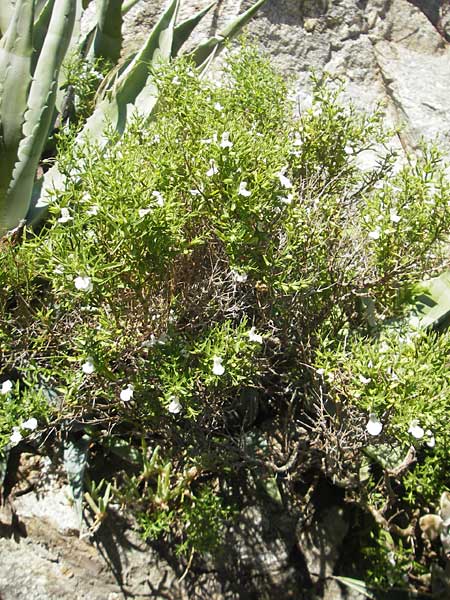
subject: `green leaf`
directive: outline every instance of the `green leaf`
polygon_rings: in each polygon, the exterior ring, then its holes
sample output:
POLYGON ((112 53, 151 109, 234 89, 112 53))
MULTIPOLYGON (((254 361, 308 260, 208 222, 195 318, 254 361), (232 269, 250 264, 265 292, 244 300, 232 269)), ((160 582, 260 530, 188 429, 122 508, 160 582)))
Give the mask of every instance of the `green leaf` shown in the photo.
POLYGON ((76 3, 71 0, 56 0, 54 6, 47 34, 36 67, 28 95, 27 107, 22 132, 23 136, 19 146, 17 162, 14 169, 6 200, 10 216, 8 227, 15 227, 21 219, 25 218, 30 205, 34 179, 38 163, 52 123, 58 77, 62 62, 71 38, 76 10, 76 3))
POLYGON ((366 585, 364 581, 352 578, 340 576, 331 576, 336 580, 349 588, 358 592, 371 600, 377 600, 376 596, 372 592, 368 590, 366 585))
POLYGON ((63 451, 63 464, 67 475, 73 498, 76 510, 81 522, 82 516, 82 511, 84 488, 84 476, 86 467, 88 460, 88 451, 90 438, 84 435, 81 439, 77 440, 68 439, 64 444, 63 451))
POLYGON ((156 103, 155 89, 152 78, 149 74, 149 64, 154 64, 160 61, 169 61, 171 53, 174 25, 179 6, 179 0, 172 0, 151 32, 144 45, 124 72, 119 77, 109 96, 102 101, 88 120, 79 137, 79 141, 90 139, 105 144, 106 140, 103 136, 107 123, 112 124, 113 128, 120 133, 124 131, 127 121, 138 107, 146 117, 151 113, 156 103))
POLYGON ((7 29, 14 12, 14 4, 13 0, 1 0, 0 5, 0 35, 4 35, 7 29))
POLYGON ((216 0, 215 0, 192 17, 183 21, 176 26, 174 30, 172 48, 172 57, 176 56, 182 46, 188 39, 195 28, 216 3, 216 0))
POLYGON ((267 0, 258 0, 256 3, 241 15, 239 16, 225 28, 216 35, 210 38, 206 41, 202 43, 193 51, 191 55, 194 61, 197 65, 201 65, 206 62, 214 51, 214 53, 221 49, 226 41, 233 38, 248 22, 255 14, 258 10, 267 0))
POLYGON ((93 57, 106 59, 116 64, 120 56, 122 44, 122 6, 123 0, 97 0, 97 26, 92 48, 93 57))
POLYGON ((416 299, 414 312, 415 316, 419 318, 419 323, 421 327, 426 328, 430 327, 439 328, 447 327, 450 323, 450 271, 446 271, 438 277, 423 282, 420 287, 424 291, 416 299))
POLYGON ((33 48, 33 36, 34 4, 32 0, 18 0, 7 34, 0 42, 0 215, 0 236, 9 229, 16 227, 18 223, 25 215, 29 198, 18 198, 15 205, 9 198, 9 190, 15 166, 18 159, 19 147, 22 137, 22 130, 25 119, 28 95, 32 80, 31 73, 31 67, 33 48))

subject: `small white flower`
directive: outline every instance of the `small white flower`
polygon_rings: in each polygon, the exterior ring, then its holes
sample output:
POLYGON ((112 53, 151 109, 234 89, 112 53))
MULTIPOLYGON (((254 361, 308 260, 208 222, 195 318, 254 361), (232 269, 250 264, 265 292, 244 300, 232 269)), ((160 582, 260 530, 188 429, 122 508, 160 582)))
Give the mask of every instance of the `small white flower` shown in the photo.
POLYGON ((83 362, 82 369, 83 373, 88 374, 88 375, 94 373, 96 369, 95 370, 95 365, 94 361, 92 357, 88 357, 84 363, 83 362))
POLYGON ((8 379, 3 382, 0 389, 0 393, 1 395, 5 395, 9 393, 13 388, 13 383, 8 379))
POLYGON ((160 142, 160 136, 157 134, 155 134, 152 140, 153 143, 156 144, 160 142))
POLYGON ((21 428, 23 429, 27 429, 31 431, 33 431, 37 429, 38 423, 36 419, 37 418, 32 417, 27 420, 23 422, 22 421, 21 428))
POLYGON ((209 165, 210 163, 210 169, 206 172, 206 176, 211 177, 219 173, 216 162, 212 159, 211 159, 209 165))
POLYGON ((285 188, 286 189, 291 189, 293 186, 289 178, 285 176, 286 167, 282 168, 279 173, 277 173, 281 186, 285 188))
POLYGON ((251 191, 247 189, 247 183, 246 181, 242 181, 239 186, 238 194, 245 197, 249 197, 251 195, 251 191))
POLYGON ((94 216, 98 214, 99 210, 99 206, 95 204, 96 205, 92 205, 86 212, 87 215, 94 216))
POLYGON ((10 439, 11 443, 16 444, 18 444, 23 438, 22 434, 20 432, 19 427, 13 427, 13 431, 10 437, 10 439))
POLYGON ((361 383, 365 385, 369 384, 371 382, 371 378, 367 378, 365 377, 361 374, 358 375, 360 376, 358 376, 361 383))
POLYGON ((298 147, 302 146, 303 145, 303 141, 299 133, 298 132, 295 134, 295 138, 293 142, 293 146, 298 147))
POLYGON ((381 233, 381 229, 378 225, 373 231, 369 232, 368 237, 374 240, 378 240, 380 237, 381 233))
POLYGON ((345 154, 350 155, 351 155, 355 152, 354 151, 353 147, 348 144, 344 147, 344 150, 345 154))
POLYGON ((435 447, 435 443, 436 443, 434 435, 432 431, 428 429, 425 432, 426 437, 427 435, 426 445, 431 448, 435 447))
POLYGON ((179 78, 176 74, 176 76, 174 76, 172 80, 172 84, 176 85, 180 85, 180 83, 181 83, 179 78))
POLYGON ((152 192, 152 196, 156 198, 158 206, 162 207, 164 204, 164 198, 162 194, 158 191, 156 191, 156 190, 152 192))
POLYGON ((74 219, 70 215, 70 213, 68 208, 62 208, 61 211, 61 216, 56 220, 60 223, 66 223, 74 219))
POLYGON ((235 270, 231 270, 230 272, 233 280, 238 283, 244 283, 246 282, 248 277, 247 273, 243 272, 239 272, 235 270))
POLYGON ((366 430, 370 435, 375 436, 379 435, 383 429, 383 425, 375 413, 370 413, 369 415, 369 419, 366 425, 366 430))
POLYGON ((320 368, 316 370, 316 372, 319 376, 323 376, 325 372, 325 369, 324 368, 320 368))
POLYGON ((126 388, 122 389, 120 393, 120 400, 124 401, 125 402, 132 400, 134 394, 133 385, 129 384, 126 388))
POLYGON ((64 274, 64 269, 62 265, 57 265, 54 269, 54 273, 58 275, 60 275, 64 274))
POLYGON ((397 223, 401 220, 401 216, 398 215, 394 209, 391 209, 390 212, 390 219, 393 223, 397 223))
POLYGON ((283 203, 287 205, 290 205, 292 202, 294 197, 293 194, 289 194, 285 197, 279 197, 279 200, 283 203))
POLYGON ((225 370, 225 369, 222 363, 223 361, 222 357, 214 356, 213 359, 213 367, 212 371, 214 375, 220 376, 224 374, 225 370))
POLYGON ((74 284, 76 289, 80 291, 86 292, 90 292, 93 288, 93 284, 91 278, 87 276, 79 276, 74 279, 74 284))
POLYGON ((179 400, 176 396, 170 396, 171 401, 168 407, 168 411, 173 414, 178 414, 182 410, 182 406, 179 400))
POLYGON ((423 437, 425 433, 424 429, 419 425, 419 419, 415 419, 411 421, 408 431, 414 438, 419 439, 423 438, 423 437))
POLYGON ((256 333, 255 327, 253 326, 248 332, 249 341, 259 343, 261 344, 263 341, 263 339, 261 335, 256 333))
POLYGON ((219 112, 222 112, 223 108, 223 106, 218 102, 217 101, 214 105, 214 109, 219 112))
POLYGON ((192 196, 197 196, 202 194, 203 193, 203 189, 201 188, 199 189, 190 189, 189 192, 192 196))
POLYGON ((233 147, 233 143, 229 140, 230 133, 226 131, 222 134, 220 145, 220 147, 224 149, 227 148, 231 148, 233 147))
POLYGON ((139 209, 138 212, 139 217, 142 218, 144 217, 152 211, 152 209, 150 208, 142 208, 144 209, 139 209))

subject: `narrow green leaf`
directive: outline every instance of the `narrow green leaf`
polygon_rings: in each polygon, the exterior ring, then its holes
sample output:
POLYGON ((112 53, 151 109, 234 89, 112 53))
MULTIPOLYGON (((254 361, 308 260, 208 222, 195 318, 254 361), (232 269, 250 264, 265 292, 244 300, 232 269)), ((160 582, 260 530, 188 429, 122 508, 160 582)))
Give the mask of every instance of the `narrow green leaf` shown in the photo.
POLYGON ((23 137, 19 145, 18 156, 6 200, 13 222, 6 223, 9 228, 14 227, 25 217, 29 209, 35 174, 43 147, 47 139, 52 120, 55 103, 57 83, 60 67, 71 38, 74 23, 76 8, 76 3, 71 0, 55 0, 54 6, 48 30, 29 91, 28 100, 28 106, 23 127, 23 137))
POLYGON ((144 45, 124 72, 120 75, 109 96, 100 102, 93 114, 88 120, 78 139, 92 139, 104 144, 106 140, 102 138, 107 123, 111 123, 115 130, 122 133, 131 114, 136 111, 135 102, 146 115, 152 111, 154 106, 153 100, 149 101, 151 95, 144 89, 151 85, 148 65, 160 61, 169 61, 171 53, 174 25, 179 6, 179 0, 172 0, 151 32, 144 45), (145 105, 144 99, 150 103, 145 105), (141 98, 137 97, 142 93, 141 98))
POLYGON ((32 43, 34 12, 34 4, 32 0, 18 0, 7 34, 3 37, 0 43, 0 236, 8 230, 14 228, 24 216, 24 212, 27 201, 21 199, 18 206, 12 206, 8 198, 8 191, 18 157, 20 142, 22 138, 22 129, 27 108, 27 99, 31 83, 32 43))
POLYGON ((68 440, 64 443, 63 452, 63 464, 67 475, 73 498, 76 511, 81 523, 82 517, 82 509, 84 489, 84 475, 88 460, 89 437, 84 436, 79 440, 68 440))
POLYGON ((240 15, 225 28, 216 35, 210 38, 204 42, 198 45, 196 49, 190 54, 197 65, 201 65, 207 61, 211 53, 215 51, 220 50, 226 41, 233 38, 248 22, 255 14, 258 10, 267 0, 258 0, 255 4, 246 11, 240 15))
POLYGON ((124 15, 136 5, 140 0, 124 0, 122 8, 122 15, 124 15))
POLYGON ((95 36, 92 48, 93 57, 106 59, 116 64, 120 56, 122 45, 122 8, 123 0, 97 0, 97 24, 95 36))
POLYGON ((212 8, 216 4, 216 0, 214 0, 209 5, 190 18, 183 21, 177 25, 174 30, 172 48, 172 57, 175 57, 184 43, 186 42, 193 31, 203 18, 212 8))
POLYGON ((339 576, 333 576, 334 579, 346 586, 358 592, 371 600, 377 600, 376 596, 371 592, 368 589, 364 581, 359 580, 347 577, 339 576))
POLYGON ((32 74, 33 73, 43 46, 45 38, 50 22, 55 0, 48 0, 42 8, 35 21, 33 32, 34 60, 33 58, 32 74))
POLYGON ((4 35, 6 32, 14 12, 14 8, 15 4, 14 0, 1 0, 0 5, 0 35, 4 35))

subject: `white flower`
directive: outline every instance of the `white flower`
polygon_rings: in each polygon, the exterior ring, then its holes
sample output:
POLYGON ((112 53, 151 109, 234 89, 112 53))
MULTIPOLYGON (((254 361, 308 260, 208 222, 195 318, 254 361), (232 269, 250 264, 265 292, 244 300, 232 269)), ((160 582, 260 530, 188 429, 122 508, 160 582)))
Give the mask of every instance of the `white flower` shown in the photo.
POLYGON ((192 196, 197 196, 202 194, 202 191, 197 189, 190 189, 189 192, 192 196))
POLYGON ((381 229, 378 225, 373 231, 369 232, 368 237, 374 240, 378 240, 380 237, 381 233, 381 229))
POLYGON ((172 84, 176 85, 180 85, 180 83, 181 83, 179 78, 176 74, 176 76, 174 76, 172 80, 172 84))
POLYGON ((353 147, 351 147, 348 143, 344 148, 344 150, 345 154, 350 155, 352 155, 354 152, 353 147))
POLYGON ((261 335, 256 333, 255 329, 254 325, 248 332, 249 341, 259 343, 261 344, 263 341, 263 339, 261 335))
POLYGON ((23 438, 22 434, 20 432, 19 427, 13 427, 13 431, 10 437, 10 439, 11 443, 16 444, 18 444, 23 438))
POLYGON ((133 389, 133 385, 129 384, 126 388, 122 389, 120 393, 120 399, 125 402, 132 400, 134 392, 133 389))
POLYGON ((156 190, 152 192, 152 196, 156 198, 157 198, 157 202, 158 206, 162 207, 164 204, 164 198, 162 194, 158 191, 156 191, 156 190))
POLYGON ((414 438, 419 439, 423 438, 423 437, 425 433, 424 429, 419 425, 419 419, 415 419, 411 421, 408 431, 414 438))
POLYGON ((248 277, 247 273, 243 272, 239 272, 235 270, 231 270, 230 272, 233 280, 238 283, 242 283, 246 282, 248 277))
POLYGON ((92 205, 86 212, 87 215, 94 216, 98 214, 99 210, 99 206, 95 204, 96 205, 92 205))
POLYGON ((83 373, 88 374, 88 375, 94 373, 96 369, 95 370, 95 365, 94 361, 92 357, 88 357, 84 363, 83 362, 82 369, 83 373))
POLYGON ((303 141, 299 133, 297 131, 295 134, 295 138, 293 142, 293 146, 298 147, 302 146, 303 145, 303 141))
POLYGON ((218 174, 219 171, 218 170, 216 162, 212 159, 211 159, 209 165, 210 163, 210 169, 206 172, 206 176, 211 177, 214 175, 218 174))
POLYGON ((364 383, 362 384, 366 385, 371 382, 371 379, 369 378, 364 377, 362 374, 358 374, 360 375, 358 376, 361 383, 364 383))
POLYGON ((0 389, 0 393, 1 395, 5 395, 9 393, 12 389, 13 387, 13 383, 8 379, 3 382, 0 389))
POLYGON ((138 212, 139 217, 142 218, 144 217, 152 211, 152 209, 150 208, 142 208, 144 209, 139 209, 138 212))
POLYGON ((398 215, 394 209, 391 209, 390 212, 390 219, 393 223, 397 223, 401 220, 401 216, 398 215))
POLYGON ((320 369, 316 369, 316 373, 320 376, 323 376, 325 372, 325 369, 323 368, 318 368, 320 369))
POLYGON ((170 396, 171 401, 168 407, 168 411, 173 414, 178 414, 182 410, 182 406, 179 401, 179 399, 175 396, 170 396))
POLYGON ((225 370, 225 369, 222 363, 223 361, 222 357, 214 356, 213 359, 213 367, 212 371, 214 375, 220 376, 224 374, 225 370))
POLYGON ((80 291, 86 292, 90 292, 93 288, 93 284, 91 278, 87 276, 79 276, 74 279, 74 284, 76 289, 80 291))
POLYGON ((229 139, 230 133, 226 131, 224 132, 223 132, 221 140, 220 147, 225 149, 226 148, 232 148, 233 144, 229 139))
POLYGON ((33 431, 37 429, 38 423, 36 419, 37 418, 32 417, 27 420, 23 422, 22 421, 21 428, 23 429, 27 429, 31 431, 33 431))
POLYGON ((61 211, 61 216, 56 220, 60 223, 66 223, 74 219, 70 216, 69 208, 62 208, 61 211))
POLYGON ((54 269, 54 273, 58 275, 60 275, 64 274, 64 267, 61 265, 57 265, 54 269))
POLYGON ((291 189, 293 187, 291 182, 288 177, 286 177, 284 173, 286 172, 287 167, 282 168, 279 173, 277 173, 281 186, 287 189, 291 189))
POLYGON ((431 430, 427 429, 425 432, 425 434, 427 437, 428 438, 425 443, 428 447, 433 448, 435 445, 435 438, 433 433, 431 430))
POLYGON ((218 102, 217 101, 214 105, 214 109, 218 111, 218 112, 222 112, 223 108, 223 106, 218 102))
POLYGON ((160 136, 157 134, 155 134, 152 140, 152 142, 156 144, 160 142, 160 136))
POLYGON ((239 186, 238 194, 245 197, 249 197, 251 194, 251 190, 250 192, 247 188, 247 183, 246 181, 242 181, 239 186))
POLYGON ((370 435, 375 436, 379 435, 383 429, 383 425, 375 413, 370 413, 369 415, 369 419, 366 425, 366 430, 370 435))
POLYGON ((294 194, 289 194, 285 197, 278 197, 281 202, 285 204, 290 205, 292 202, 294 196, 292 195, 294 194))

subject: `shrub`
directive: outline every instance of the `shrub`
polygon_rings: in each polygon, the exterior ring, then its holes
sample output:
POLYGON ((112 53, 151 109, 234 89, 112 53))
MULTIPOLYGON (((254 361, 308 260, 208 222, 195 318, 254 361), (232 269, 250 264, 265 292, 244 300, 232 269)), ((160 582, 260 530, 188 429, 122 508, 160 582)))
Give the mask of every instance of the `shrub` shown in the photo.
POLYGON ((106 151, 93 144, 82 150, 66 138, 60 166, 69 183, 52 205, 50 222, 40 231, 3 244, 0 277, 0 356, 3 380, 15 381, 13 390, 6 392, 0 419, 1 443, 7 445, 13 428, 34 415, 42 427, 66 428, 72 419, 84 425, 96 446, 110 450, 114 439, 140 449, 130 473, 117 474, 114 494, 124 502, 134 504, 147 537, 175 535, 183 547, 205 550, 211 541, 199 534, 205 521, 219 537, 218 516, 228 514, 218 498, 219 482, 228 477, 230 466, 301 472, 315 461, 298 466, 295 452, 307 421, 311 435, 310 452, 325 455, 326 475, 346 486, 354 500, 375 515, 378 499, 387 490, 377 485, 376 471, 367 472, 367 455, 379 463, 379 440, 404 452, 410 443, 409 422, 416 418, 435 435, 435 450, 416 444, 423 455, 413 472, 408 464, 398 504, 406 510, 436 498, 446 482, 444 469, 431 476, 428 464, 448 464, 442 417, 447 409, 445 359, 448 337, 419 332, 404 342, 395 328, 387 329, 384 322, 403 313, 414 282, 443 268, 449 224, 449 189, 435 149, 426 149, 394 174, 395 158, 387 153, 368 171, 357 166, 360 154, 387 141, 379 111, 369 117, 339 104, 335 82, 313 78, 312 106, 294 118, 285 83, 253 48, 243 48, 227 62, 221 86, 198 77, 186 59, 158 69, 159 101, 156 116, 149 124, 136 119, 120 139, 111 131, 106 151), (375 413, 384 426, 382 438, 371 439, 365 430, 369 413, 375 413), (354 440, 346 451, 330 446, 327 436, 334 431, 354 440), (363 467, 375 492, 360 477, 363 467))

